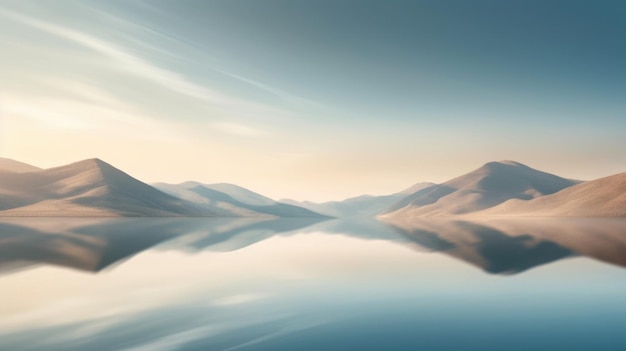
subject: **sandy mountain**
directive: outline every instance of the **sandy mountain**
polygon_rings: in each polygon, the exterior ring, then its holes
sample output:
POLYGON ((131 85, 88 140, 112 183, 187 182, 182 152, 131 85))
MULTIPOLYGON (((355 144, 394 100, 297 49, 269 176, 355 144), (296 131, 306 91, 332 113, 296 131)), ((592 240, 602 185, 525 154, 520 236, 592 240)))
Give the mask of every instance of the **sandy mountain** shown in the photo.
POLYGON ((211 215, 211 213, 184 201, 166 194, 134 178, 99 159, 89 159, 65 166, 34 172, 22 173, 0 172, 0 216, 166 216, 192 216, 211 215))
POLYGON ((474 215, 499 216, 552 216, 603 217, 626 217, 626 172, 595 180, 578 184, 553 194, 527 201, 511 200, 488 210, 479 212, 474 215))
POLYGON ((41 169, 37 167, 24 163, 10 159, 0 157, 0 173, 5 171, 19 173, 31 172, 40 171, 41 169))
POLYGON ((419 191, 432 186, 436 185, 435 183, 427 182, 421 182, 413 185, 397 193, 399 195, 405 195, 403 196, 411 195, 419 191))
POLYGON ((422 189, 394 204, 382 217, 407 216, 411 217, 428 216, 444 216, 465 214, 489 208, 511 199, 527 200, 554 193, 578 183, 577 181, 562 178, 551 174, 536 170, 517 162, 511 161, 489 162, 474 171, 441 184, 422 189))
POLYGON ((172 184, 158 183, 153 185, 158 189, 173 196, 183 199, 220 216, 235 217, 253 217, 262 216, 285 217, 323 217, 322 215, 304 208, 288 204, 278 202, 259 194, 235 185, 222 183, 218 184, 203 184, 196 182, 186 182, 179 184, 172 184))
POLYGON ((435 185, 432 183, 418 183, 408 188, 395 194, 378 196, 368 195, 364 195, 343 200, 318 203, 307 201, 297 201, 288 199, 280 200, 281 202, 306 208, 312 211, 334 217, 373 217, 385 211, 391 206, 407 196, 420 190, 435 185))

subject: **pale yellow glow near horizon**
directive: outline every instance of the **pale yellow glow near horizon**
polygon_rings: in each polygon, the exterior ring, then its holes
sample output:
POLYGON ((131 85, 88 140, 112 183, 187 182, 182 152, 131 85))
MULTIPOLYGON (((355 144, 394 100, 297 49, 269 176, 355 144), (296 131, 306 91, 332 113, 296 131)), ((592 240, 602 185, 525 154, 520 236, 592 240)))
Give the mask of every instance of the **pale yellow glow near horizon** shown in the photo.
MULTIPOLYGON (((182 131, 178 136, 174 126, 157 126, 153 124, 148 128, 121 120, 107 127, 87 128, 71 128, 54 126, 18 113, 14 119, 3 118, 3 137, 0 155, 45 168, 63 165, 89 158, 97 157, 141 180, 150 183, 159 182, 178 183, 191 180, 207 183, 233 183, 276 199, 286 198, 316 201, 338 200, 364 194, 382 195, 400 191, 418 182, 442 182, 475 169, 485 162, 502 159, 495 151, 493 158, 477 154, 434 156, 424 152, 408 150, 403 152, 393 150, 374 152, 351 152, 349 144, 344 150, 330 151, 321 149, 315 152, 280 151, 246 145, 228 144, 208 138, 186 138, 182 131)), ((590 179, 619 172, 619 164, 613 169, 593 168, 587 173, 581 172, 576 161, 557 163, 551 155, 539 155, 529 163, 525 158, 508 157, 533 167, 567 177, 590 179)))
POLYGON ((214 130, 207 126, 203 137, 181 125, 150 120, 144 116, 138 116, 122 106, 106 109, 99 105, 79 103, 71 100, 5 98, 3 107, 1 156, 11 158, 45 168, 63 165, 89 158, 97 157, 141 180, 150 183, 159 182, 178 183, 191 180, 207 183, 233 183, 276 199, 289 198, 299 200, 322 201, 337 200, 365 194, 383 195, 400 191, 418 182, 442 182, 470 171, 489 161, 504 159, 514 159, 533 167, 567 177, 583 179, 591 179, 623 171, 622 165, 606 166, 605 161, 590 154, 563 159, 558 153, 545 152, 531 159, 527 153, 506 153, 501 150, 444 150, 440 153, 429 152, 409 144, 400 148, 375 145, 369 150, 356 150, 347 142, 342 149, 308 148, 296 145, 291 149, 288 144, 295 141, 276 135, 262 136, 269 145, 253 143, 257 135, 237 135, 253 133, 246 129, 236 130, 231 136, 227 131, 214 130), (271 146, 273 137, 288 147, 271 146), (580 162, 587 162, 590 167, 580 167, 580 162))

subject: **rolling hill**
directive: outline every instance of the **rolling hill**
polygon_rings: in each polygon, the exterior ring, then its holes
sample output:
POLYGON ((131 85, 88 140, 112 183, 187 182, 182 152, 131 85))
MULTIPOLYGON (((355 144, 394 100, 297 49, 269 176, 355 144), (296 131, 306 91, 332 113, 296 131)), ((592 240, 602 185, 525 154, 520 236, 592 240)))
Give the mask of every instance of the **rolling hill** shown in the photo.
POLYGON ((418 183, 408 188, 395 194, 377 196, 371 195, 364 195, 350 198, 340 201, 333 201, 318 203, 307 201, 298 201, 287 199, 279 201, 306 208, 319 213, 334 217, 373 217, 388 209, 392 205, 409 195, 414 193, 420 190, 435 185, 432 183, 418 183))
POLYGON ((8 171, 9 172, 22 173, 39 171, 42 169, 37 167, 24 163, 14 160, 0 157, 0 172, 8 171))
POLYGON ((526 201, 512 200, 487 210, 476 213, 477 216, 510 216, 545 217, 562 217, 566 216, 579 217, 621 217, 626 216, 626 172, 578 184, 553 194, 526 201))
POLYGON ((269 198, 241 187, 231 184, 220 183, 218 184, 203 184, 196 182, 186 182, 179 184, 172 184, 158 183, 153 185, 158 189, 173 196, 177 197, 194 204, 199 207, 216 214, 227 217, 253 217, 262 216, 285 217, 325 217, 313 211, 300 207, 275 201, 269 198))
POLYGON ((26 173, 0 172, 0 216, 173 216, 209 216, 213 214, 192 204, 166 194, 140 181, 99 159, 90 159, 64 166, 26 173))
POLYGON ((459 215, 483 210, 497 205, 511 199, 527 200, 554 193, 578 183, 578 181, 566 179, 534 169, 513 161, 489 162, 476 170, 438 185, 434 185, 416 192, 393 205, 382 217, 406 216, 410 217, 459 215))

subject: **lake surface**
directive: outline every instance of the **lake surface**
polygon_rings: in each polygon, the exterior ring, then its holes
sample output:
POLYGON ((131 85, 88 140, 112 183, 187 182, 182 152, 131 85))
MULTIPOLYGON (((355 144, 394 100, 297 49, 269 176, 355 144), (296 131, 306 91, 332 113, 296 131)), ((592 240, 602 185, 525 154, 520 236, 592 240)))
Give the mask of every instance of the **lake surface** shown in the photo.
POLYGON ((0 350, 425 350, 626 350, 626 230, 626 220, 582 219, 473 222, 461 221, 404 221, 388 224, 369 219, 315 221, 311 220, 165 219, 2 219, 0 228, 0 350))

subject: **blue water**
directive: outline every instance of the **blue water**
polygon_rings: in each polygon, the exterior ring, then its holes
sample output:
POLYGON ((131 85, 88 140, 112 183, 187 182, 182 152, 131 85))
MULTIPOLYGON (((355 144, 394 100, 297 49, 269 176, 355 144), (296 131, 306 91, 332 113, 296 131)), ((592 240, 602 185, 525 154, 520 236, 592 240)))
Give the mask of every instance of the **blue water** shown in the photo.
POLYGON ((626 221, 620 220, 583 219, 479 223, 457 221, 384 223, 369 219, 318 221, 304 220, 168 219, 16 219, 0 221, 0 350, 456 350, 626 350, 626 221))

